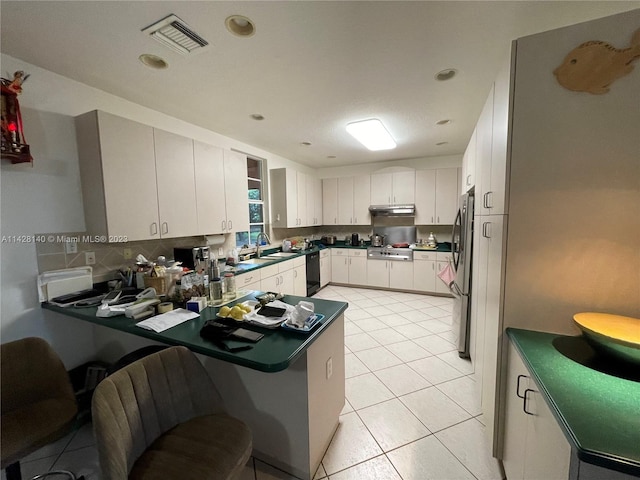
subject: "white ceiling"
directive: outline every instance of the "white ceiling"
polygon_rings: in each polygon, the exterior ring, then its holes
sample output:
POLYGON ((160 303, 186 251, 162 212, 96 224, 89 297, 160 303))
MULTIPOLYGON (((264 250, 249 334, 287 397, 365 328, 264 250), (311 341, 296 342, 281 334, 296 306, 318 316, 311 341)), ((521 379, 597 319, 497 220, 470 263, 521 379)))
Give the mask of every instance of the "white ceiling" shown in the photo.
POLYGON ((0 1, 1 52, 167 114, 315 168, 463 153, 496 73, 508 54, 510 43, 515 38, 640 7, 640 2, 586 1, 469 1, 136 1, 0 1), (140 30, 173 12, 211 44, 191 57, 183 57, 143 34, 140 30), (346 122, 372 117, 381 118, 398 143, 396 150, 370 153, 345 132, 346 122), (237 13, 251 18, 258 28, 251 38, 234 37, 224 28, 225 17, 237 13), (167 60, 170 68, 158 71, 143 66, 137 58, 143 53, 157 54, 167 60), (437 82, 433 75, 446 68, 457 68, 459 75, 447 82, 437 82), (258 122, 249 117, 257 112, 266 118, 258 122), (434 123, 447 118, 452 123, 440 127, 434 123))

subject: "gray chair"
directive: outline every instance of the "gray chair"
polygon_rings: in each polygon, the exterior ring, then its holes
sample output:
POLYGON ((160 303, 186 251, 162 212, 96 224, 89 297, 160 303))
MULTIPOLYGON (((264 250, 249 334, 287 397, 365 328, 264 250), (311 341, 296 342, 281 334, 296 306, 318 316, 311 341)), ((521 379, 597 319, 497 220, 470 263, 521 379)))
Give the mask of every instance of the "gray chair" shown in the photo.
MULTIPOLYGON (((1 468, 6 470, 6 480, 21 480, 20 460, 39 449, 67 435, 74 427, 78 411, 75 394, 68 374, 60 358, 48 343, 43 338, 29 337, 0 345, 1 382, 0 388, 1 396, 1 468)), ((33 477, 39 479, 52 475, 65 475, 72 480, 77 480, 72 472, 57 470, 33 477)))
POLYGON ((220 396, 206 370, 193 353, 185 347, 171 347, 137 360, 104 379, 96 388, 92 401, 92 415, 103 480, 167 480, 238 479, 252 453, 252 434, 243 422, 226 414, 220 396))

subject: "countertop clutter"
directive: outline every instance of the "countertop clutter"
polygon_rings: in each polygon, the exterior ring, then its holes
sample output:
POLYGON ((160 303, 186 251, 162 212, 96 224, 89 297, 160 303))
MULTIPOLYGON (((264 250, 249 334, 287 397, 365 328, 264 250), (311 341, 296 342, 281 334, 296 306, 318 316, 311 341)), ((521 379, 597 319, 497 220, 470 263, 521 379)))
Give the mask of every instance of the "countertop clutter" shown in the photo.
MULTIPOLYGON (((323 322, 307 335, 279 330, 256 329, 265 336, 249 350, 233 353, 224 350, 200 337, 200 331, 206 321, 216 319, 220 307, 208 307, 201 311, 199 316, 160 333, 136 327, 137 320, 120 315, 108 318, 96 317, 96 308, 65 308, 46 303, 41 304, 43 308, 82 320, 171 345, 183 345, 195 352, 223 360, 228 362, 264 372, 279 372, 289 367, 324 331, 328 326, 346 310, 348 303, 313 298, 316 312, 324 315, 323 322)), ((294 305, 309 298, 285 295, 282 301, 294 305)), ((254 292, 238 298, 229 306, 255 299, 254 292)), ((246 343, 230 340, 229 347, 245 346, 246 343)), ((251 328, 242 323, 238 324, 244 328, 251 328)))
POLYGON ((509 328, 506 333, 519 353, 567 439, 581 461, 634 476, 640 476, 640 373, 635 369, 601 360, 582 336, 574 337, 519 329, 509 328))

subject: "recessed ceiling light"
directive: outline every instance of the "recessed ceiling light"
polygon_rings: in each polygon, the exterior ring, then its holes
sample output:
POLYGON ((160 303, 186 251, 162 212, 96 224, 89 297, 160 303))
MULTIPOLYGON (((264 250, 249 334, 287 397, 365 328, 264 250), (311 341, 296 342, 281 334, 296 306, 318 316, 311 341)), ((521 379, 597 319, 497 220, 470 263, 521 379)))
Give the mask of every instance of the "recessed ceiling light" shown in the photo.
POLYGON ((451 123, 451 120, 449 119, 444 119, 442 120, 438 121, 437 120, 436 125, 446 125, 451 123))
POLYGON ((346 125, 346 130, 368 149, 374 151, 392 149, 396 147, 396 143, 379 119, 369 119, 363 121, 353 122, 346 125))
POLYGON ((228 31, 237 36, 246 37, 252 36, 255 32, 255 26, 252 21, 248 18, 244 16, 240 15, 233 15, 226 18, 225 25, 228 31))
POLYGON ((440 142, 436 143, 436 146, 440 146, 448 144, 450 142, 443 141, 445 142, 440 142))
POLYGON ((151 54, 143 54, 139 56, 139 60, 146 66, 155 69, 163 69, 168 68, 168 63, 162 58, 158 56, 151 54))
POLYGON ((312 145, 311 142, 305 141, 301 142, 301 145, 306 146, 310 146, 312 145))
POLYGON ((435 79, 439 81, 444 81, 449 80, 454 77, 457 73, 457 70, 453 69, 446 69, 439 72, 435 75, 435 79))
POLYGON ((264 120, 265 117, 263 115, 259 114, 254 114, 250 115, 251 118, 258 121, 264 120))

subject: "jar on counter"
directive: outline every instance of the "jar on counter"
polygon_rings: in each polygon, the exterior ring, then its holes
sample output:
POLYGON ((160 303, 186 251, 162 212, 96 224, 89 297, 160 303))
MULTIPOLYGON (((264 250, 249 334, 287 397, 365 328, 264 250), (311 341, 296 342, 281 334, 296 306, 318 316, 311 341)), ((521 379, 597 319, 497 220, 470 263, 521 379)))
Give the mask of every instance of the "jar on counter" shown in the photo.
POLYGON ((234 300, 237 295, 235 277, 233 273, 227 272, 224 276, 224 292, 223 296, 226 301, 234 300))
POLYGON ((210 305, 218 305, 222 303, 223 297, 223 288, 222 281, 219 277, 215 277, 209 282, 210 300, 210 305))

